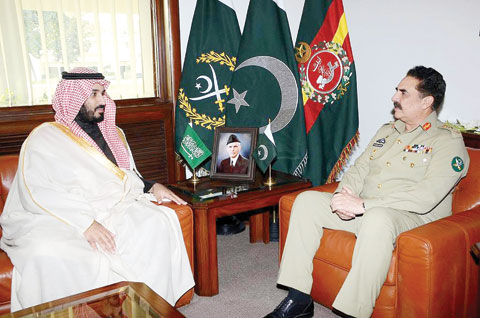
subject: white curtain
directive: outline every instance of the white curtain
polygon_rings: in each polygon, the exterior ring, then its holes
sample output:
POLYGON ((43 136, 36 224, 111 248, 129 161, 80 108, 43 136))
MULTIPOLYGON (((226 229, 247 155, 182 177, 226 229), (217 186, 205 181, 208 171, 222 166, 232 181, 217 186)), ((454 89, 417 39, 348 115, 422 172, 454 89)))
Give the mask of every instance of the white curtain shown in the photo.
POLYGON ((0 3, 0 106, 30 105, 51 103, 51 99, 62 71, 67 71, 78 66, 86 66, 103 73, 112 83, 109 90, 109 95, 116 99, 147 97, 154 96, 153 50, 150 1, 145 0, 3 0, 0 3))

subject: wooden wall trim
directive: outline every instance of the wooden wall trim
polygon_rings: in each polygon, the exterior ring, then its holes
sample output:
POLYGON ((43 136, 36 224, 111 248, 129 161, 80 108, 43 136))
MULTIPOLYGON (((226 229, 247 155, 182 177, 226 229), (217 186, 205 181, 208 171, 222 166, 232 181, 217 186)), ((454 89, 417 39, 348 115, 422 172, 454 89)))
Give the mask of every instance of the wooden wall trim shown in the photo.
POLYGON ((181 62, 181 56, 180 33, 179 10, 179 0, 170 0, 170 19, 171 23, 172 51, 172 75, 173 85, 174 101, 176 101, 176 96, 178 95, 178 91, 180 84, 182 67, 181 62))
MULTIPOLYGON (((176 168, 173 122, 173 105, 169 103, 162 103, 159 99, 154 98, 150 99, 118 101, 116 124, 124 129, 139 170, 148 179, 152 179, 167 183, 174 183, 177 179, 175 174, 176 168), (129 135, 133 136, 138 129, 143 129, 145 136, 142 140, 138 138, 128 139, 129 135), (149 143, 151 149, 145 149, 144 143, 149 143), (154 131, 150 129, 161 129, 161 131, 154 131), (150 158, 144 158, 146 153, 150 158), (135 156, 141 152, 142 156, 135 156)), ((54 113, 50 105, 22 107, 14 107, 0 111, 0 155, 11 154, 18 154, 24 140, 33 129, 44 122, 54 121, 54 113)))

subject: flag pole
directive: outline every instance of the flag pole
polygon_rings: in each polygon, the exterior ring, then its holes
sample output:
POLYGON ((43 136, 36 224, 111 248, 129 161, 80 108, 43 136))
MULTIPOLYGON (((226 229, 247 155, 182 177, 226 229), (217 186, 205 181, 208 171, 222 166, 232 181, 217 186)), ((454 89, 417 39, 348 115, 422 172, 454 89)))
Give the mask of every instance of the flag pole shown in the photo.
POLYGON ((190 182, 194 183, 192 184, 197 184, 200 180, 201 179, 197 177, 196 173, 196 169, 194 167, 193 169, 193 175, 191 179, 190 178, 190 182))
MULTIPOLYGON (((195 168, 191 168, 193 169, 193 175, 191 179, 190 178, 190 182, 191 182, 195 185, 201 180, 197 177, 196 173, 196 169, 195 168)), ((190 123, 189 123, 191 127, 193 127, 192 120, 190 117, 190 123)))
POLYGON ((264 185, 271 186, 272 186, 276 184, 276 182, 274 178, 272 178, 271 168, 271 164, 269 164, 269 176, 265 182, 264 181, 264 185))
MULTIPOLYGON (((269 175, 268 179, 264 182, 264 185, 266 185, 270 187, 276 184, 276 182, 274 178, 272 178, 271 167, 271 162, 269 165, 269 175)), ((271 120, 269 117, 269 125, 271 124, 271 120)))

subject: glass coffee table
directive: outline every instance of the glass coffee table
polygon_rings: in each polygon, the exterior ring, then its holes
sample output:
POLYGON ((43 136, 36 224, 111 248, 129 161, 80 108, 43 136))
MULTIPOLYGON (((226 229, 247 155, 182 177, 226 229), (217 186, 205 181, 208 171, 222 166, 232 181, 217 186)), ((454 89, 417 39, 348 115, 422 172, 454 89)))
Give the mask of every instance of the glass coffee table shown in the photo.
POLYGON ((14 318, 159 318, 168 317, 179 318, 184 316, 167 302, 143 283, 129 282, 121 282, 60 299, 28 308, 12 313, 2 315, 1 318, 5 318, 9 317, 14 318))

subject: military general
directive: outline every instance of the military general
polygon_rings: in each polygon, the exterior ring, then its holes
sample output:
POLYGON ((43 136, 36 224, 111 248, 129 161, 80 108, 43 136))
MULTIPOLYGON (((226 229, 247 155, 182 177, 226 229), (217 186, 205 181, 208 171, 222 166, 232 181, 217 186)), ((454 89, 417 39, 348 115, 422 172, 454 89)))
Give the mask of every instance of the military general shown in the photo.
POLYGON ((461 133, 446 126, 437 119, 437 111, 444 99, 446 84, 441 74, 432 68, 417 66, 408 71, 406 76, 400 81, 392 98, 395 121, 381 127, 352 167, 345 173, 334 194, 315 191, 306 191, 299 195, 294 202, 286 241, 279 272, 278 284, 289 287, 289 294, 267 317, 313 317, 313 307, 311 296, 313 259, 320 243, 324 228, 343 230, 354 233, 357 238, 352 260, 352 267, 333 303, 333 308, 348 317, 370 317, 388 271, 397 236, 403 232, 450 215, 452 211, 452 190, 468 170, 469 159, 461 133))

